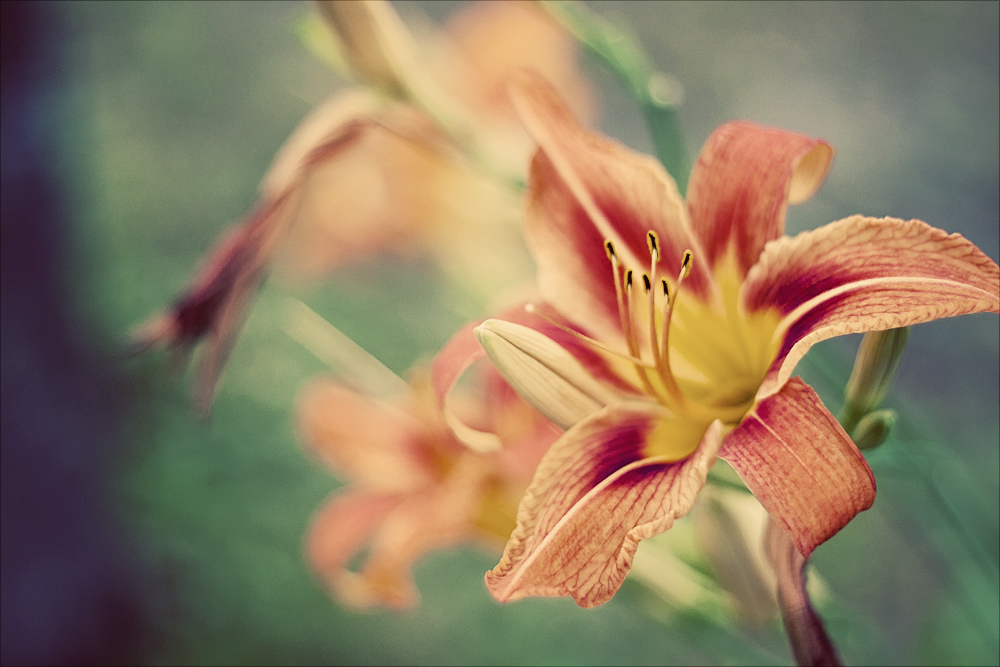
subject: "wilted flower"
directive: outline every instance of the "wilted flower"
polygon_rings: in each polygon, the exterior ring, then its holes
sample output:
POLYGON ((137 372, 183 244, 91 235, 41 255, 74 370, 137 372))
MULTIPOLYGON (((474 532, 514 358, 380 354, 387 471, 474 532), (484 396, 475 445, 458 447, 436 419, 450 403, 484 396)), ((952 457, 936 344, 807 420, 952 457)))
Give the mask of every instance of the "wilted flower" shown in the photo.
POLYGON ((546 326, 490 319, 475 331, 492 362, 525 399, 567 430, 543 458, 518 512, 518 525, 499 564, 486 578, 496 599, 511 600, 530 595, 571 595, 583 607, 609 600, 628 571, 639 541, 664 531, 691 508, 717 456, 727 460, 804 557, 874 501, 874 477, 856 446, 810 388, 791 371, 813 343, 835 335, 900 327, 941 317, 984 311, 1000 312, 1000 268, 971 243, 920 222, 854 216, 793 238, 782 236, 786 205, 807 199, 821 183, 833 153, 823 141, 747 123, 727 123, 708 139, 692 174, 686 203, 659 164, 579 127, 544 80, 525 73, 512 86, 513 100, 539 148, 532 165, 526 232, 537 263, 545 309, 535 307, 546 326))
POLYGON ((382 253, 430 256, 475 294, 495 292, 526 276, 531 269, 516 228, 520 199, 508 180, 512 171, 518 180, 531 143, 522 129, 512 134, 513 112, 489 106, 508 67, 533 65, 551 74, 586 114, 590 99, 574 65, 573 41, 540 9, 507 2, 464 10, 434 43, 452 45, 431 69, 421 65, 416 43, 388 2, 359 3, 321 3, 321 9, 355 73, 382 92, 356 88, 337 93, 306 117, 280 150, 262 183, 260 203, 240 227, 224 235, 210 253, 205 267, 174 306, 140 326, 134 334, 136 351, 158 346, 179 346, 186 352, 207 337, 209 343, 200 360, 194 394, 199 411, 207 411, 230 350, 252 300, 276 258, 281 273, 294 279, 312 279, 344 264, 382 253), (546 48, 522 49, 524 36, 545 34, 546 48))

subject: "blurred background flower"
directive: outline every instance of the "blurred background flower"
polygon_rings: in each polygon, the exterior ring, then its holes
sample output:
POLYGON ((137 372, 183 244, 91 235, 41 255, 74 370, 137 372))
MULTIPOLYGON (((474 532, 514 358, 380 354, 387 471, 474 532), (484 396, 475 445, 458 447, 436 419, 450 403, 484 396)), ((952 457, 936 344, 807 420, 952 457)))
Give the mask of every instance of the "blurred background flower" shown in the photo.
MULTIPOLYGON (((628 584, 609 604, 587 611, 562 598, 497 606, 480 582, 495 556, 467 549, 433 554, 414 568, 423 604, 410 614, 356 614, 333 603, 311 576, 301 548, 311 514, 335 486, 322 466, 303 457, 292 426, 294 395, 324 365, 285 333, 287 288, 268 283, 234 353, 210 423, 189 414, 185 383, 162 376, 162 357, 121 360, 128 328, 178 295, 211 240, 246 211, 275 152, 301 119, 338 86, 336 76, 300 42, 295 30, 312 8, 292 3, 3 3, 2 239, 2 662, 7 663, 405 663, 748 664, 791 661, 777 621, 757 628, 715 623, 697 610, 665 614, 663 600, 628 584)), ((827 139, 837 149, 835 168, 817 196, 787 215, 790 234, 856 213, 918 218, 966 236, 994 260, 1000 255, 998 6, 994 3, 748 4, 592 3, 592 9, 635 30, 655 64, 685 86, 680 118, 690 150, 725 120, 741 117, 827 139)), ((997 573, 1000 490, 998 317, 985 314, 915 326, 884 405, 900 412, 895 434, 869 457, 879 485, 878 500, 810 558, 823 589, 814 598, 845 663, 995 663, 998 648, 997 573), (915 455, 895 456, 905 443, 915 455)), ((398 374, 435 352, 464 320, 481 314, 482 303, 455 289, 436 266, 416 256, 334 272, 332 282, 296 294, 398 374)), ((602 102, 601 130, 644 153, 653 149, 640 112, 623 87, 594 61, 585 62, 602 102)), ((825 364, 804 372, 830 409, 838 410, 859 336, 822 343, 825 364)), ((462 3, 397 4, 406 25, 444 23, 462 3)))

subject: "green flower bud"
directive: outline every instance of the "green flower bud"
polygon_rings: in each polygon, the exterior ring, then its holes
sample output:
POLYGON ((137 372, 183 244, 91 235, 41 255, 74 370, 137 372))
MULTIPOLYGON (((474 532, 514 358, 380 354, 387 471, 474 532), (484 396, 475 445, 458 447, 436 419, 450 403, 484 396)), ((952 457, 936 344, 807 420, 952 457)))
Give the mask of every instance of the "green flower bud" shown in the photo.
POLYGON ((388 3, 364 2, 339 2, 327 1, 318 3, 319 11, 335 39, 339 58, 355 76, 394 95, 402 95, 405 90, 403 61, 416 48, 398 16, 388 3))
POLYGON ((866 333, 858 350, 852 374, 845 390, 845 404, 839 421, 848 432, 854 431, 864 417, 876 409, 883 399, 900 359, 908 337, 908 327, 866 333))
POLYGON ((852 438, 859 449, 866 450, 874 448, 886 441, 896 421, 896 412, 890 409, 884 409, 871 412, 862 418, 852 432, 852 438))

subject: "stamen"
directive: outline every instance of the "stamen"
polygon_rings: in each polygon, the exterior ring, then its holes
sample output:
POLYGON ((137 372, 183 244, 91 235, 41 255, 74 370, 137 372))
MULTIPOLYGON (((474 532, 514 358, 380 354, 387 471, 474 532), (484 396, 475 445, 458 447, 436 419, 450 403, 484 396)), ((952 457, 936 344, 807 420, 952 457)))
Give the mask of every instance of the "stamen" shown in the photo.
POLYGON ((680 293, 681 286, 691 269, 693 253, 689 248, 684 253, 673 296, 669 294, 667 282, 663 280, 663 288, 667 300, 662 322, 660 350, 663 361, 661 375, 672 392, 680 393, 672 374, 669 361, 669 330, 674 308, 680 293))
MULTIPOLYGON (((643 279, 645 291, 648 296, 648 304, 649 340, 653 366, 659 369, 660 365, 660 357, 656 327, 655 305, 656 297, 656 291, 653 287, 653 283, 647 275, 643 274, 643 279)), ((655 270, 655 263, 653 267, 655 270)))
MULTIPOLYGON (((612 241, 608 238, 605 242, 605 247, 607 255, 612 265, 613 273, 613 282, 615 287, 616 297, 619 312, 620 324, 631 356, 637 356, 633 341, 631 330, 629 312, 630 314, 629 305, 622 293, 622 287, 619 273, 620 261, 616 252, 612 241)), ((631 269, 627 273, 627 289, 631 289, 631 269)))
POLYGON ((634 356, 617 351, 604 344, 585 335, 557 321, 553 318, 539 311, 537 307, 533 303, 529 303, 524 306, 525 311, 535 315, 555 326, 564 332, 569 334, 596 349, 623 359, 635 365, 647 368, 651 368, 649 365, 634 356))
POLYGON ((625 332, 630 353, 638 358, 639 354, 637 342, 631 327, 632 321, 631 317, 632 309, 633 277, 633 270, 629 269, 626 273, 625 288, 625 311, 628 315, 626 317, 627 325, 625 332))
POLYGON ((633 284, 633 270, 629 269, 626 273, 625 288, 625 311, 627 314, 626 318, 628 325, 625 331, 630 352, 634 356, 638 356, 638 348, 631 327, 632 300, 633 284))
MULTIPOLYGON (((628 314, 628 328, 626 332, 628 346, 633 359, 634 368, 642 383, 645 390, 652 395, 657 394, 649 379, 648 372, 656 369, 641 359, 638 340, 632 327, 631 317, 633 304, 632 298, 633 290, 633 270, 629 269, 626 273, 625 288, 625 307, 628 314)), ((648 280, 648 276, 643 278, 648 280)))
POLYGON ((655 309, 655 292, 652 288, 657 279, 657 265, 660 259, 657 234, 651 230, 647 232, 647 242, 650 253, 650 275, 648 279, 644 275, 644 281, 648 295, 649 331, 650 347, 654 366, 659 367, 660 363, 660 357, 657 339, 655 309))
MULTIPOLYGON (((632 302, 633 272, 630 268, 625 271, 624 292, 619 270, 622 265, 611 239, 606 239, 604 243, 606 253, 611 263, 621 326, 629 352, 626 356, 553 321, 552 323, 564 330, 588 342, 591 346, 628 360, 632 363, 646 391, 653 395, 657 393, 650 382, 648 373, 656 368, 642 360, 637 337, 632 327, 632 302)), ((655 249, 655 257, 659 256, 658 246, 655 234, 651 234, 648 238, 655 249)), ((644 274, 643 278, 646 291, 650 292, 652 284, 649 277, 644 274)), ((657 346, 655 336, 651 338, 655 359, 657 346)))

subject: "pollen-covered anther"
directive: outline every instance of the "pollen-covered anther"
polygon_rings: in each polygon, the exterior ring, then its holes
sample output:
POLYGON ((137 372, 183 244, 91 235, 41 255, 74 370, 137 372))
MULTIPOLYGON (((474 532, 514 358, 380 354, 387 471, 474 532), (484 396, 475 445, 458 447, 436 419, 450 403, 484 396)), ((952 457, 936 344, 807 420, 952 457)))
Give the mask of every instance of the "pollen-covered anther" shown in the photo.
POLYGON ((660 259, 660 255, 658 242, 658 238, 655 232, 651 230, 647 234, 647 244, 649 248, 652 261, 655 265, 660 259))
POLYGON ((613 242, 610 240, 605 240, 604 246, 607 256, 612 263, 616 268, 620 263, 620 261, 615 250, 613 242))
POLYGON ((678 279, 679 281, 685 279, 690 272, 693 258, 693 252, 689 249, 684 252, 680 273, 678 279))

